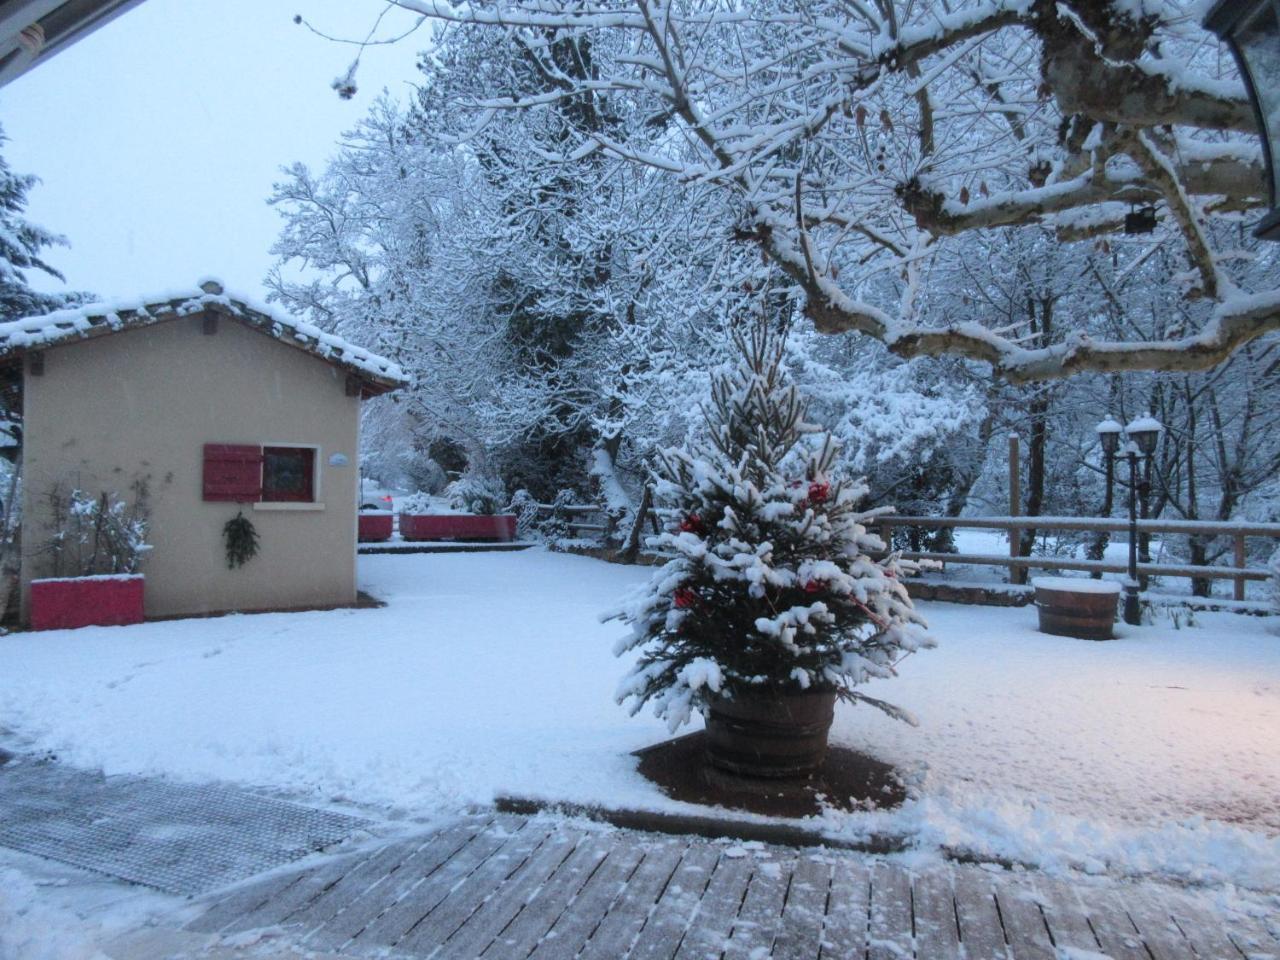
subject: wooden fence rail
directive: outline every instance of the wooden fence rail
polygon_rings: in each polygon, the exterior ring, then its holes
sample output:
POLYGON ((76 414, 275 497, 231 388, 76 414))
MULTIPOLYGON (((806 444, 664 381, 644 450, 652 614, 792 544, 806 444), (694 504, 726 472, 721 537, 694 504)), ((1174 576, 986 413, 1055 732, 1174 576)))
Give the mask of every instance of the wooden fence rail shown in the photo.
MULTIPOLYGON (((887 544, 893 528, 937 529, 954 528, 1000 530, 1009 533, 1010 556, 916 551, 903 551, 907 559, 940 561, 949 563, 1003 567, 1012 570, 1039 569, 1126 573, 1128 564, 1063 557, 1020 555, 1020 536, 1023 530, 1075 531, 1128 533, 1128 521, 1111 519, 1044 516, 1019 516, 968 518, 948 518, 882 515, 871 521, 887 544)), ((1233 543, 1233 566, 1223 566, 1138 563, 1139 576, 1162 576, 1194 579, 1229 579, 1233 581, 1235 600, 1245 600, 1245 584, 1249 581, 1266 581, 1271 575, 1267 568, 1247 566, 1247 538, 1280 539, 1280 524, 1164 520, 1138 520, 1138 533, 1200 536, 1205 538, 1230 537, 1233 543)))
MULTIPOLYGON (((1006 568, 1012 573, 1034 569, 1099 573, 1127 573, 1127 564, 1101 560, 1090 560, 1042 555, 1020 556, 1020 536, 1023 530, 1110 533, 1127 533, 1130 527, 1126 520, 1064 516, 928 517, 885 514, 871 519, 870 524, 888 544, 893 528, 999 530, 1009 534, 1010 555, 953 553, 934 551, 903 551, 906 559, 1006 568)), ((1246 582, 1268 580, 1272 574, 1267 568, 1247 565, 1247 539, 1260 538, 1280 541, 1280 523, 1245 523, 1151 519, 1137 521, 1138 533, 1230 538, 1233 545, 1231 566, 1140 562, 1137 569, 1141 577, 1161 576, 1189 579, 1231 579, 1234 599, 1244 601, 1246 582)), ((565 516, 567 528, 576 533, 598 534, 603 541, 620 535, 619 518, 611 517, 601 505, 561 505, 540 503, 535 505, 541 514, 565 516), (599 516, 599 523, 573 518, 599 516)), ((656 533, 659 518, 671 512, 646 504, 638 519, 633 519, 627 546, 637 548, 640 528, 647 518, 656 533)))

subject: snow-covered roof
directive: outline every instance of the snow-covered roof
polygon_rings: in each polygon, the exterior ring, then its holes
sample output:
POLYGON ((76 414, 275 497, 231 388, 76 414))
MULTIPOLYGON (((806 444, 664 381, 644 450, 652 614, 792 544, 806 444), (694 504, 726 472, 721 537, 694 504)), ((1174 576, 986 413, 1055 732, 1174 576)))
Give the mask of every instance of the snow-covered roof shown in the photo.
POLYGON ((365 383, 365 395, 375 395, 407 384, 409 380, 399 365, 313 325, 244 298, 227 295, 218 281, 205 279, 198 287, 123 301, 100 301, 41 315, 0 323, 0 361, 31 351, 208 312, 229 316, 288 345, 303 349, 360 377, 365 383))

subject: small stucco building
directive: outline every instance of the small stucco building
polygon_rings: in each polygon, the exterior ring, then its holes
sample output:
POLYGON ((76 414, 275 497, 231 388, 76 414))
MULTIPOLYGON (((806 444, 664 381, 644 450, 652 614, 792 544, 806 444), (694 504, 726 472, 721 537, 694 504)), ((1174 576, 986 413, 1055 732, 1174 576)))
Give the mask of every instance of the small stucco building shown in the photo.
POLYGON ((9 395, 20 402, 22 498, 21 611, 26 622, 31 579, 49 575, 41 548, 53 533, 47 493, 57 485, 129 498, 141 483, 147 491, 150 548, 143 558, 147 617, 339 606, 355 602, 360 401, 403 385, 405 377, 396 364, 280 313, 227 295, 214 280, 198 288, 124 304, 101 304, 0 324, 0 367, 8 373, 9 395), (259 534, 259 553, 242 567, 228 567, 223 527, 240 510, 259 534))

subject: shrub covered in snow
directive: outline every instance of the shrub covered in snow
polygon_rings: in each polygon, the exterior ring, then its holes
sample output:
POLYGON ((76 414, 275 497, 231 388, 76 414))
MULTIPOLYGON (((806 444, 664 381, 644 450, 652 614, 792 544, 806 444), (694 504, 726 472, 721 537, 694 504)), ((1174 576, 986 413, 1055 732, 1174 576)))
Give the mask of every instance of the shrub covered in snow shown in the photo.
POLYGON ((148 526, 147 487, 144 481, 134 484, 134 498, 131 504, 114 493, 103 492, 95 496, 74 488, 69 490, 61 484, 55 484, 47 493, 46 500, 53 531, 43 548, 49 575, 56 576, 86 576, 137 572, 143 553, 150 548, 145 542, 148 526))
POLYGON ((506 508, 505 512, 516 516, 517 532, 517 538, 524 540, 536 536, 541 513, 537 499, 526 489, 521 488, 515 492, 506 508))
POLYGON ((616 654, 639 651, 638 660, 617 689, 619 703, 630 701, 633 714, 649 701, 673 731, 716 698, 822 690, 871 703, 904 720, 905 713, 854 690, 867 679, 891 676, 900 658, 931 643, 899 578, 896 554, 878 562, 866 554, 885 545, 866 529, 866 520, 882 511, 860 512, 866 486, 830 474, 838 452, 834 440, 803 421, 801 402, 782 365, 783 339, 761 323, 749 334, 735 337, 739 360, 714 376, 705 437, 684 448, 661 453, 655 495, 670 517, 665 530, 649 544, 674 556, 616 616, 630 622, 633 631, 616 645, 616 654))
POLYGON ((476 474, 466 474, 448 485, 444 491, 444 495, 449 501, 452 508, 469 513, 487 515, 497 514, 508 502, 506 490, 501 480, 493 477, 476 474))
POLYGON ((441 512, 439 502, 429 494, 417 490, 417 492, 398 499, 397 508, 400 513, 408 515, 429 515, 441 512))
POLYGON ((551 510, 544 515, 537 527, 537 534, 539 538, 554 546, 568 542, 572 539, 572 531, 569 525, 570 515, 566 509, 578 503, 584 498, 570 489, 560 489, 550 503, 551 510))

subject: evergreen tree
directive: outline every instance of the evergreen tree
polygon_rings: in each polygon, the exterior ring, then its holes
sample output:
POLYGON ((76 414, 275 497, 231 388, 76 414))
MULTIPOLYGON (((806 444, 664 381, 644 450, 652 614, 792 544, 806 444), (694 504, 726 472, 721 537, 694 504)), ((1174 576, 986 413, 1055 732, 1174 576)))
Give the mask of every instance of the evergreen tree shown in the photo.
POLYGON ((672 519, 652 544, 674 556, 617 616, 630 622, 633 632, 617 644, 617 655, 638 649, 640 658, 618 688, 618 702, 630 701, 633 714, 649 701, 673 731, 716 698, 783 695, 803 691, 835 691, 845 699, 871 703, 899 719, 912 720, 905 712, 854 690, 868 679, 893 676, 896 664, 908 653, 932 644, 898 576, 901 567, 896 554, 878 562, 866 554, 886 546, 865 528, 867 520, 884 510, 860 511, 867 486, 830 475, 839 450, 831 436, 804 422, 802 403, 783 366, 784 337, 760 322, 747 333, 734 335, 738 361, 715 375, 704 437, 685 448, 660 454, 656 497, 672 519))
MULTIPOLYGON (((26 220, 23 216, 27 203, 27 193, 38 180, 35 175, 13 173, 4 157, 0 156, 0 322, 52 311, 84 298, 80 295, 46 294, 32 290, 28 284, 25 271, 37 269, 62 281, 64 276, 41 258, 41 251, 48 246, 66 246, 66 239, 26 220)), ((0 145, 6 139, 0 129, 0 145)))

